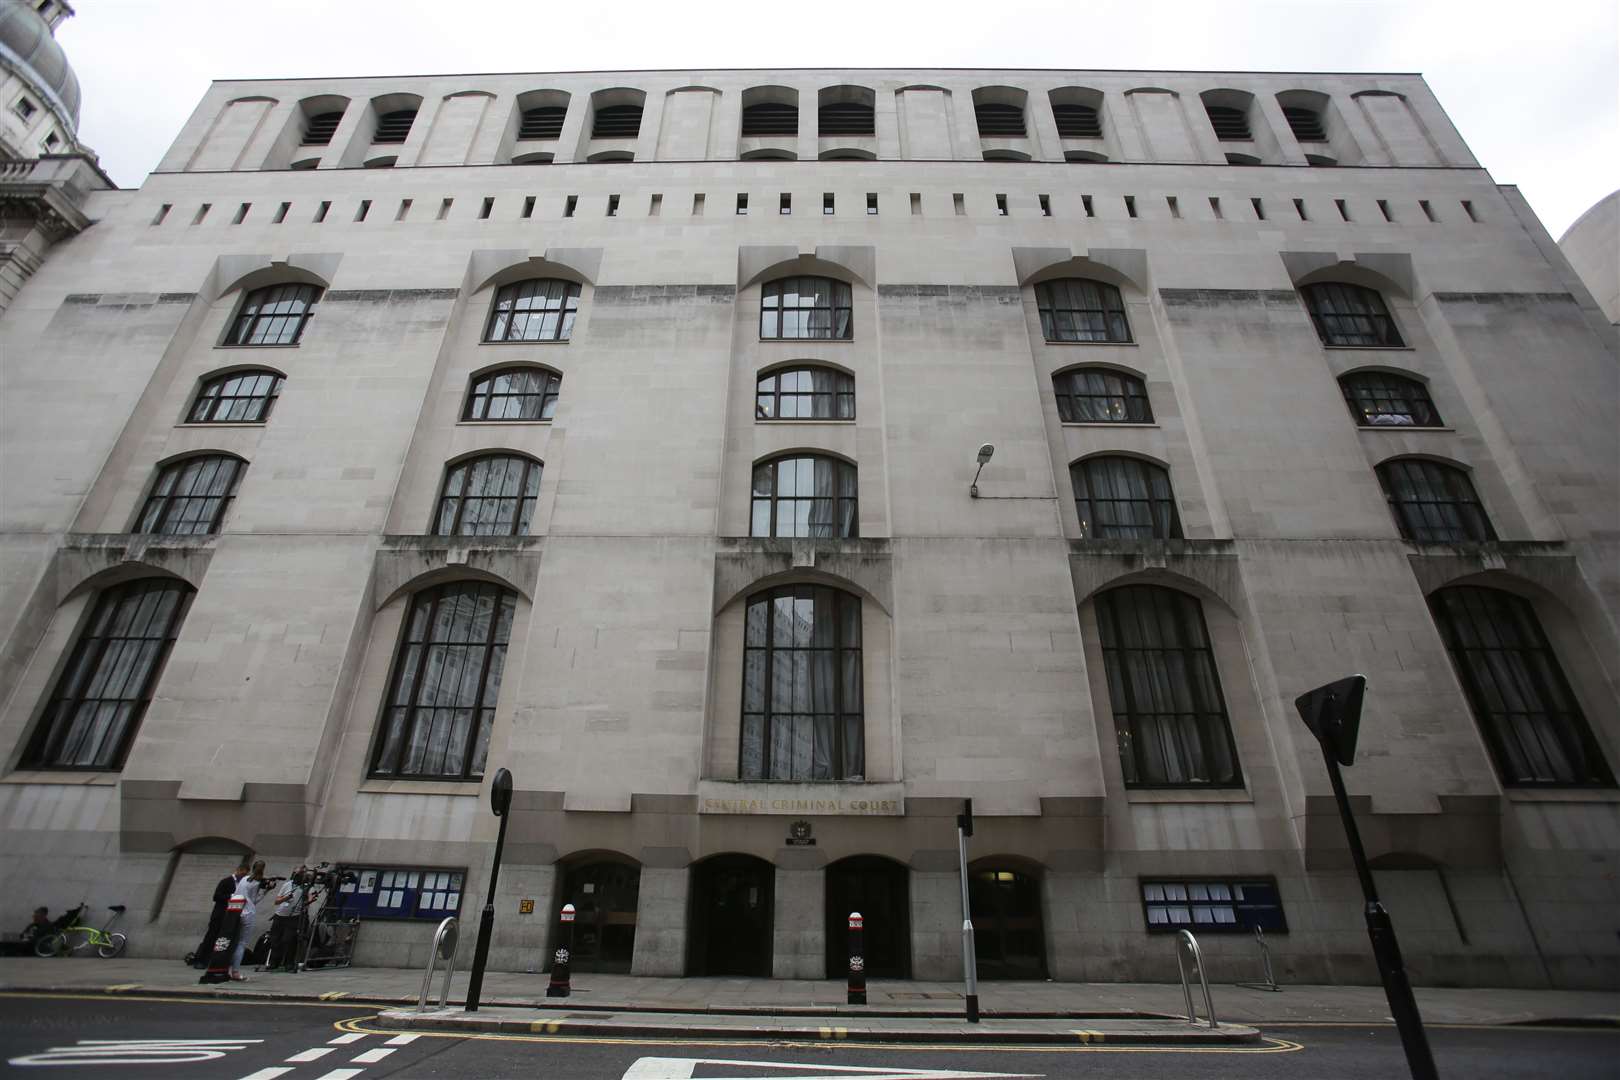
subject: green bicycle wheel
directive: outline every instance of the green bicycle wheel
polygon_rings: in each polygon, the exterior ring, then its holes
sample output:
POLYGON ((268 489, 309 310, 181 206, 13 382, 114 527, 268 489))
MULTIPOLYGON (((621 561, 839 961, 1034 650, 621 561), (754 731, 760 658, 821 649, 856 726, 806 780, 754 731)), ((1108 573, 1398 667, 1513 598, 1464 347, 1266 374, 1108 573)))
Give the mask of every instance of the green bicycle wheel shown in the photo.
POLYGON ((40 957, 51 957, 63 955, 65 951, 65 945, 62 934, 57 931, 40 935, 35 942, 34 953, 40 957))
POLYGON ((114 958, 121 954, 127 943, 126 934, 115 932, 106 936, 106 940, 98 945, 98 953, 101 958, 114 958))

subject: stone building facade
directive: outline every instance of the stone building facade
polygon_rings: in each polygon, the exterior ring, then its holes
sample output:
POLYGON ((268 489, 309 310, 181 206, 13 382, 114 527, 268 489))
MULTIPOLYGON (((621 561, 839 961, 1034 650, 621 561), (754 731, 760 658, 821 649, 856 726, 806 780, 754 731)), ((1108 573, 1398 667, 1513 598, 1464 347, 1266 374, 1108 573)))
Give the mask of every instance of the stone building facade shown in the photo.
POLYGON ((506 969, 541 961, 561 903, 581 907, 578 967, 660 974, 839 975, 845 912, 863 910, 874 977, 952 978, 960 969, 955 814, 972 798, 971 888, 985 976, 1105 980, 1173 978, 1172 929, 1198 932, 1216 979, 1256 978, 1261 927, 1284 980, 1372 981, 1359 897, 1319 753, 1291 706, 1299 692, 1355 671, 1371 685, 1349 789, 1418 982, 1612 987, 1619 973, 1620 428, 1614 331, 1523 199, 1479 166, 1419 76, 1030 70, 728 70, 216 82, 145 185, 85 196, 89 226, 56 247, 0 319, 0 875, 0 918, 20 922, 31 904, 126 903, 133 953, 179 955, 200 932, 211 882, 242 854, 355 867, 363 963, 421 964, 438 917, 481 908, 496 825, 486 795, 498 766, 516 779, 492 960, 506 969))

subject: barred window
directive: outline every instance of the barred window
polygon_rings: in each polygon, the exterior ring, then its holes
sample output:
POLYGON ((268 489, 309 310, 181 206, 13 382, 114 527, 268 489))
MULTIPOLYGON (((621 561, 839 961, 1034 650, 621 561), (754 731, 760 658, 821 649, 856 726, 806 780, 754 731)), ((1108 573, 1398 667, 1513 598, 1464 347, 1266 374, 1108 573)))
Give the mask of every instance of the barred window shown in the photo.
POLYGON ((53 691, 21 763, 26 768, 112 770, 121 767, 191 601, 193 589, 174 579, 146 578, 103 590, 53 691))
POLYGON ((1454 466, 1419 458, 1402 458, 1385 462, 1377 467, 1377 474, 1403 537, 1413 542, 1428 543, 1482 542, 1497 539, 1492 526, 1466 472, 1454 466))
POLYGON ((1429 603, 1477 722, 1483 731, 1503 783, 1513 786, 1614 786, 1614 778, 1529 601, 1502 590, 1473 586, 1450 586, 1433 593, 1429 603))
POLYGON ((1326 133, 1321 114, 1313 109, 1305 107, 1283 107, 1282 111, 1287 122, 1297 141, 1301 143, 1320 143, 1329 141, 1326 133))
POLYGON ((1070 469, 1082 537, 1088 539, 1180 539, 1182 532, 1168 473, 1164 468, 1138 458, 1106 455, 1088 458, 1073 464, 1070 469))
POLYGON ((643 106, 639 104, 602 106, 595 109, 591 138, 635 138, 639 135, 643 113, 643 106))
POLYGON ((825 419, 853 419, 855 415, 855 393, 853 375, 827 367, 806 366, 798 368, 778 369, 760 377, 757 384, 756 420, 825 419))
POLYGON ((1102 138, 1101 118, 1098 109, 1093 106, 1082 104, 1067 104, 1053 103, 1052 109, 1059 136, 1063 138, 1102 138))
POLYGON ((555 279, 532 279, 503 286, 497 291, 484 338, 484 342, 523 341, 569 341, 578 309, 580 285, 555 279))
POLYGON ((406 141, 417 117, 418 110, 413 108, 388 112, 378 117, 373 139, 373 143, 386 144, 400 144, 406 141))
POLYGON ((1053 381, 1059 415, 1062 422, 1107 423, 1152 423, 1153 417, 1144 381, 1134 376, 1108 368, 1077 368, 1058 373, 1053 381))
POLYGON ((543 463, 527 456, 512 454, 490 454, 462 461, 447 468, 433 535, 486 536, 528 535, 541 481, 543 463))
POLYGON ((776 102, 761 102, 743 107, 741 133, 742 137, 794 136, 798 135, 798 109, 795 104, 776 102))
POLYGON ((1374 347, 1402 347, 1404 342, 1378 291, 1356 285, 1338 282, 1325 282, 1301 287, 1300 291, 1323 344, 1331 346, 1374 347))
POLYGON ((818 133, 819 137, 844 136, 872 136, 875 132, 875 115, 873 105, 864 102, 846 101, 821 104, 818 110, 818 133))
POLYGON ((313 315, 321 290, 316 286, 304 284, 282 284, 256 289, 245 296, 224 341, 226 346, 259 346, 292 345, 298 342, 307 323, 313 315))
POLYGON ((852 335, 852 291, 848 283, 824 277, 792 277, 769 282, 762 287, 760 336, 764 339, 850 339, 852 335))
POLYGON ((1215 881, 1141 881, 1140 886, 1148 932, 1172 932, 1182 929, 1193 929, 1201 933, 1251 933, 1256 927, 1268 933, 1286 933, 1287 929, 1278 888, 1274 880, 1228 880, 1215 881))
POLYGON ((301 144, 305 146, 328 146, 344 116, 343 111, 331 111, 309 117, 301 144))
POLYGON ((373 758, 373 776, 430 779, 477 779, 484 774, 488 747, 516 605, 516 593, 489 583, 460 582, 425 590, 414 597, 397 654, 373 758))
POLYGON ((751 537, 858 538, 857 473, 855 465, 826 456, 810 455, 776 458, 756 465, 753 472, 751 537))
POLYGON ((1225 141, 1251 141, 1253 137, 1250 128, 1246 111, 1240 108, 1225 106, 1206 106, 1206 112, 1218 140, 1225 141))
POLYGON ((744 780, 863 780, 864 746, 861 647, 861 601, 855 596, 824 586, 794 585, 751 596, 746 611, 739 777, 744 780))
POLYGON ((560 374, 537 367, 508 367, 479 376, 472 382, 462 416, 463 420, 509 420, 528 421, 553 419, 560 390, 560 374))
POLYGON ((283 380, 278 373, 266 370, 237 371, 205 380, 187 416, 187 423, 254 423, 266 420, 279 394, 283 380))
POLYGON ((1023 108, 1018 105, 998 103, 977 103, 974 107, 978 132, 981 138, 1026 138, 1025 120, 1023 108))
POLYGON ((1352 373, 1341 378, 1340 385, 1352 415, 1359 426, 1408 426, 1427 427, 1440 426, 1442 421, 1423 384, 1416 380, 1390 373, 1369 371, 1352 373))
POLYGON ((222 454, 206 454, 179 459, 161 468, 133 531, 139 534, 174 535, 206 535, 218 532, 224 516, 235 495, 247 463, 238 457, 222 454))
POLYGON ((555 139, 559 137, 567 112, 566 107, 554 106, 544 106, 524 110, 521 115, 517 140, 538 140, 555 139))
POLYGON ((1095 604, 1124 781, 1132 787, 1240 786, 1241 779, 1215 661, 1198 599, 1162 586, 1129 584, 1098 594, 1095 604))
POLYGON ((1047 341, 1128 343, 1132 340, 1120 291, 1113 285, 1094 280, 1073 278, 1050 281, 1037 285, 1035 290, 1043 334, 1047 341))

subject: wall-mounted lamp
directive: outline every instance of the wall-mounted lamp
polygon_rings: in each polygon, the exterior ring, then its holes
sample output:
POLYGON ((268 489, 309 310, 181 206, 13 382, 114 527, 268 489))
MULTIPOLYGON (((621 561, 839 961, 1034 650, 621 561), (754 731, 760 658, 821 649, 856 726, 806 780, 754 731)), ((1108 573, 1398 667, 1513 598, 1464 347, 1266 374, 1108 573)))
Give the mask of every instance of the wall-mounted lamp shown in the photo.
POLYGON ((970 486, 970 497, 979 498, 979 491, 977 485, 977 480, 984 466, 991 460, 995 449, 993 444, 985 443, 980 446, 977 453, 977 462, 978 468, 975 473, 974 479, 970 486))

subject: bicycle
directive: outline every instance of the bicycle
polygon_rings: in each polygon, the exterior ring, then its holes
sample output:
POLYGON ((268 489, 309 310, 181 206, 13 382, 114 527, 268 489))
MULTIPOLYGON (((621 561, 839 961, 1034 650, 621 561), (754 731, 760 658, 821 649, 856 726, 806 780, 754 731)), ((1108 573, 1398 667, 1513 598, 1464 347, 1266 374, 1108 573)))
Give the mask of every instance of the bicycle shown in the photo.
POLYGON ((96 946, 100 958, 114 958, 122 953, 127 943, 127 936, 120 932, 108 933, 109 929, 126 910, 125 905, 113 905, 108 909, 114 913, 100 928, 83 924, 81 918, 88 904, 82 904, 75 914, 71 924, 58 931, 52 931, 40 936, 35 945, 35 955, 42 957, 64 956, 70 953, 77 953, 92 945, 96 946))

